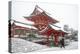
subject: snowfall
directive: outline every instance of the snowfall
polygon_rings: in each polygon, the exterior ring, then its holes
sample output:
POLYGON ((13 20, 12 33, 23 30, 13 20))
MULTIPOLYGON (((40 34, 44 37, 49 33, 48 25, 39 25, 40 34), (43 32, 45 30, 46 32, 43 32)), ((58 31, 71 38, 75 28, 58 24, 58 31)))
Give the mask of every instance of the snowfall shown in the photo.
POLYGON ((41 51, 39 52, 44 51, 50 51, 59 50, 63 50, 76 49, 78 48, 78 42, 73 41, 71 42, 70 43, 67 47, 66 45, 65 48, 55 47, 49 47, 45 45, 42 45, 28 41, 24 40, 25 39, 15 38, 11 38, 11 44, 12 42, 11 49, 12 49, 11 52, 16 53, 20 53, 21 52, 22 53, 31 52, 35 51, 33 52, 37 52, 41 51))

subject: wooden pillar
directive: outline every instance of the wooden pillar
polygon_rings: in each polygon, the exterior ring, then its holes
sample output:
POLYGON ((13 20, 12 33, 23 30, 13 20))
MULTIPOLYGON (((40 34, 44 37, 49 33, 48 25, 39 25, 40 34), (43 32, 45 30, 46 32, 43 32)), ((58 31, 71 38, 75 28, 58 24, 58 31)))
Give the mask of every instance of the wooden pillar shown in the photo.
POLYGON ((58 46, 58 35, 56 33, 54 36, 54 42, 55 46, 58 46))
POLYGON ((49 40, 49 36, 47 36, 47 46, 50 46, 49 40))
POLYGON ((15 34, 15 26, 13 26, 13 36, 12 34, 13 38, 15 34))
POLYGON ((21 30, 20 28, 19 35, 19 39, 21 34, 21 30))
POLYGON ((26 35, 26 30, 24 28, 24 35, 26 35))

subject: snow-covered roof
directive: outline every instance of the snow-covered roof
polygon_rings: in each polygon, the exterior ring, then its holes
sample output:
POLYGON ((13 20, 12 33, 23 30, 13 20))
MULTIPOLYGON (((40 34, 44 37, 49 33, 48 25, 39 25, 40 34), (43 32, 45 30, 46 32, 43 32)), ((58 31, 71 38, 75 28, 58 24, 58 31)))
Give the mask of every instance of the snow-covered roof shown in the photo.
POLYGON ((34 23, 34 22, 27 20, 24 18, 14 18, 16 19, 11 19, 13 22, 14 20, 17 21, 29 24, 33 25, 34 23))
POLYGON ((58 30, 62 29, 56 26, 50 25, 53 29, 58 30))
POLYGON ((34 16, 43 12, 43 10, 37 5, 36 4, 35 8, 31 14, 31 16, 34 16))
POLYGON ((31 23, 29 23, 29 22, 25 20, 26 21, 22 20, 17 20, 17 21, 12 19, 11 22, 11 24, 15 23, 15 25, 27 28, 36 29, 37 31, 37 28, 31 25, 35 25, 31 23))
POLYGON ((28 28, 35 29, 37 30, 38 29, 33 26, 26 25, 18 23, 14 23, 18 26, 20 26, 28 28))
MULTIPOLYGON (((51 18, 52 21, 53 19, 55 24, 57 22, 60 22, 56 20, 51 17, 49 13, 44 10, 37 5, 36 5, 34 10, 33 11, 30 16, 26 17, 25 16, 23 17, 28 19, 29 18, 35 18, 38 17, 36 18, 47 16, 45 18, 51 18), (36 17, 33 17, 34 16, 36 17)), ((51 20, 49 19, 47 19, 49 20, 51 20)))
POLYGON ((55 25, 50 25, 52 28, 58 31, 66 33, 68 33, 62 29, 60 29, 62 28, 55 25))

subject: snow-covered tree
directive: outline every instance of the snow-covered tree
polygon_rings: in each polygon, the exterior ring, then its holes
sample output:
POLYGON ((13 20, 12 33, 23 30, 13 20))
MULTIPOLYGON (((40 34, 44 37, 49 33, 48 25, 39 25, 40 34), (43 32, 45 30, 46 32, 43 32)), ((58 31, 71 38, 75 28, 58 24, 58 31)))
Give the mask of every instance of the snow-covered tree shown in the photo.
POLYGON ((78 41, 78 31, 76 29, 72 34, 72 40, 77 41, 78 41))
POLYGON ((64 25, 63 30, 64 28, 64 31, 68 32, 69 28, 69 26, 68 25, 64 25))

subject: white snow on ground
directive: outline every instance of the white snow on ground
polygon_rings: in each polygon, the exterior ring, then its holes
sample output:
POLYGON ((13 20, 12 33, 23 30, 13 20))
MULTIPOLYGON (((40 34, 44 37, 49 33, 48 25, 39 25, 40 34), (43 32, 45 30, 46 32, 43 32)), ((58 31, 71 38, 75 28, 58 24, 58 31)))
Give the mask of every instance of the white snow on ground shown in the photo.
POLYGON ((71 44, 68 45, 64 47, 66 48, 54 47, 47 47, 47 46, 34 43, 28 41, 18 38, 12 38, 12 52, 16 53, 19 52, 17 53, 21 52, 25 52, 23 53, 28 52, 32 52, 32 51, 36 52, 49 51, 59 50, 63 50, 76 49, 78 48, 78 42, 73 41, 69 43, 71 44))
POLYGON ((47 48, 49 47, 42 45, 41 45, 27 41, 22 39, 16 38, 11 38, 12 43, 11 48, 12 46, 12 52, 16 53, 19 52, 25 52, 23 53, 28 52, 29 52, 42 49, 47 48))
POLYGON ((66 47, 65 49, 78 49, 78 42, 73 41, 67 46, 66 47))
POLYGON ((61 50, 67 50, 74 49, 78 49, 78 42, 72 41, 74 42, 72 42, 67 46, 65 46, 65 48, 56 47, 46 48, 48 49, 36 50, 40 52, 45 51, 50 51, 61 50))

